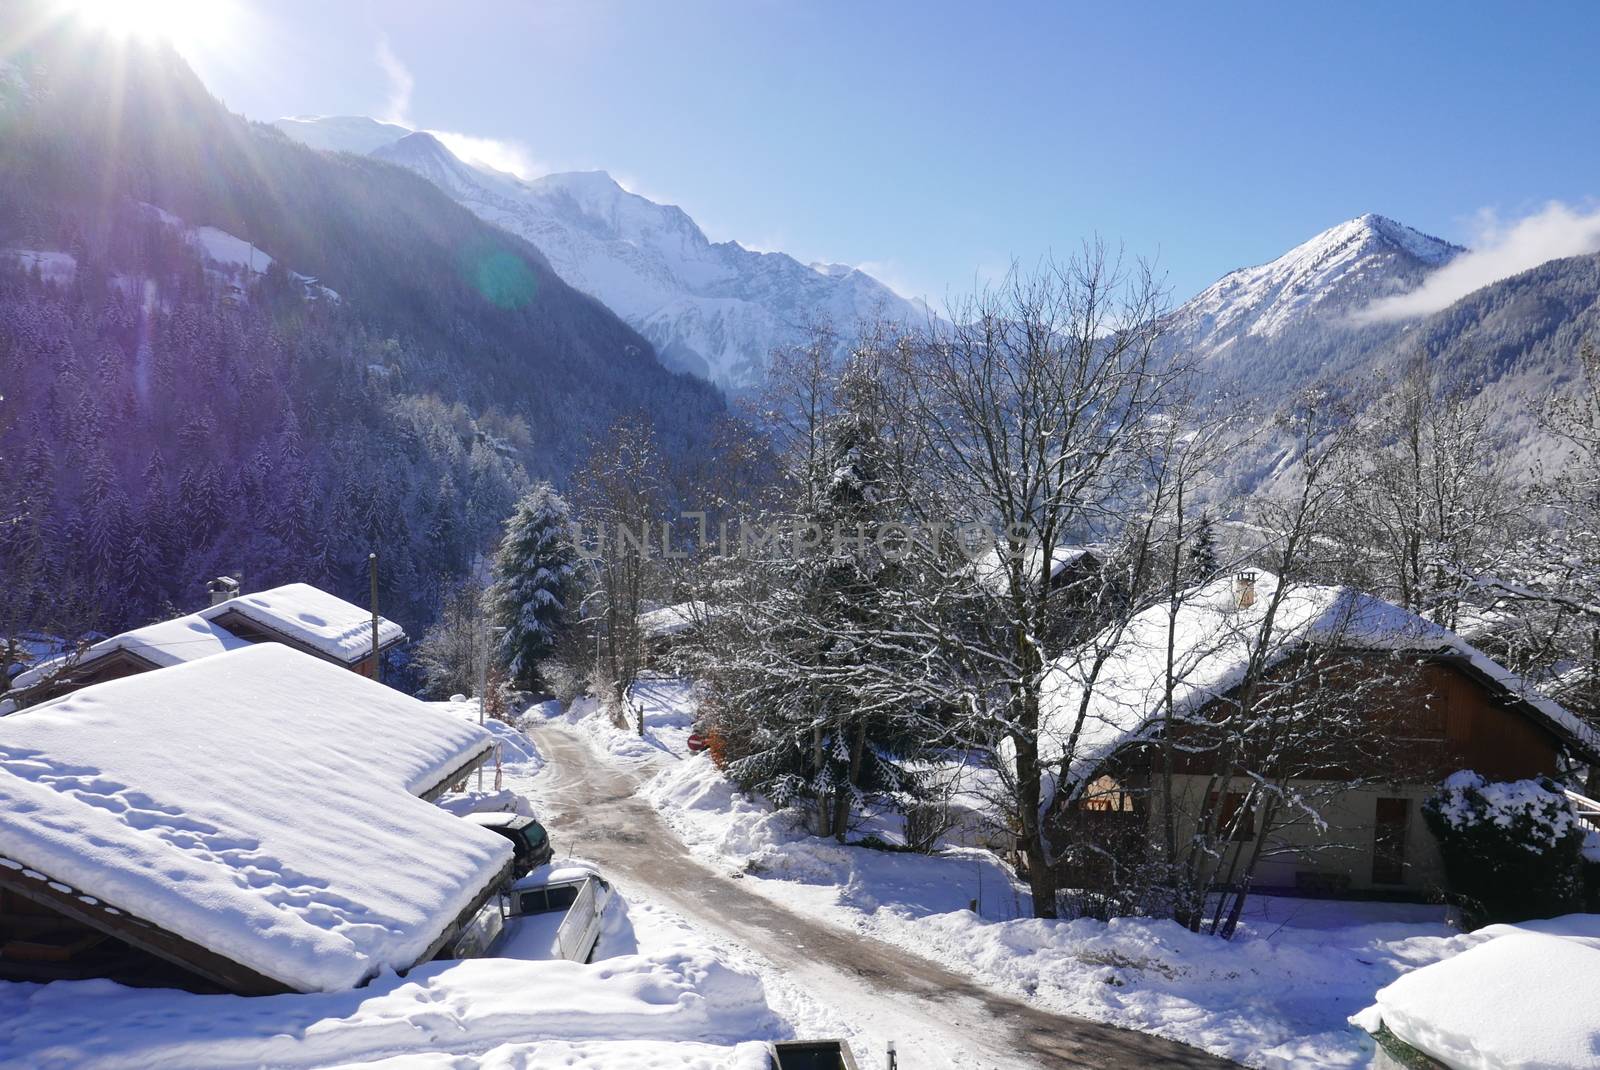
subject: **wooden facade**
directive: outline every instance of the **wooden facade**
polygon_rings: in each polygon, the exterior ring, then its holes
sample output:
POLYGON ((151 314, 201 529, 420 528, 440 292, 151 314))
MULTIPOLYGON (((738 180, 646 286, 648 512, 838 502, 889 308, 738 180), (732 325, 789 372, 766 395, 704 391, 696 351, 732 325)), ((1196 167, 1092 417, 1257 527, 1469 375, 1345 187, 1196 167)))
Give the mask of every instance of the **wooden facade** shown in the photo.
MULTIPOLYGON (((213 623, 240 638, 250 642, 276 642, 325 661, 342 665, 368 678, 373 678, 377 660, 370 650, 354 661, 347 661, 335 658, 313 646, 272 628, 232 608, 210 618, 213 623)), ((378 655, 399 645, 405 640, 401 637, 380 646, 378 655)))
POLYGON ((119 649, 66 666, 60 671, 35 684, 0 693, 0 698, 14 701, 19 707, 35 705, 89 686, 149 671, 161 666, 127 650, 119 649))
MULTIPOLYGON (((1566 750, 1594 760, 1528 701, 1508 691, 1465 658, 1448 653, 1318 652, 1307 654, 1317 661, 1315 674, 1306 672, 1306 657, 1273 674, 1282 691, 1264 704, 1305 698, 1285 678, 1295 673, 1315 678, 1319 693, 1349 694, 1359 728, 1324 768, 1311 761, 1297 767, 1291 783, 1312 794, 1332 795, 1324 810, 1325 828, 1303 819, 1278 825, 1269 832, 1273 849, 1258 871, 1259 887, 1308 894, 1428 894, 1442 881, 1442 868, 1419 809, 1441 779, 1468 767, 1495 781, 1558 775, 1566 750)), ((1113 756, 1080 801, 1051 818, 1057 842, 1083 845, 1065 856, 1058 875, 1065 887, 1109 887, 1115 880, 1114 866, 1151 858, 1160 818, 1153 785, 1157 750, 1150 744, 1132 744, 1113 756)), ((1221 710, 1221 698, 1175 734, 1174 810, 1189 827, 1179 837, 1188 838, 1199 813, 1228 812, 1231 801, 1216 799, 1215 758, 1207 752, 1206 714, 1221 710)), ((1250 849, 1258 833, 1248 815, 1233 842, 1238 849, 1250 849)))

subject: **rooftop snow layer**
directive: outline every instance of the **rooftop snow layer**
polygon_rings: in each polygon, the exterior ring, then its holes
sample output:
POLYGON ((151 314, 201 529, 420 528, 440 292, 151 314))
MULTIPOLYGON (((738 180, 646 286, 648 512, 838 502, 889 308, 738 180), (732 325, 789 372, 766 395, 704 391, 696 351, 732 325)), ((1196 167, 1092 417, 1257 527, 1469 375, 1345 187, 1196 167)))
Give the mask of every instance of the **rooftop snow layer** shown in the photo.
MULTIPOLYGON (((371 612, 308 584, 294 583, 252 594, 242 595, 201 611, 200 616, 213 621, 230 611, 235 611, 253 622, 311 647, 328 656, 349 664, 361 660, 371 649, 371 612)), ((379 617, 379 646, 383 647, 406 638, 403 630, 397 623, 379 617)))
POLYGON ((649 638, 658 638, 676 635, 698 626, 713 611, 703 602, 691 601, 662 607, 639 614, 638 626, 642 634, 649 638))
POLYGON ((15 678, 14 687, 27 687, 38 683, 61 671, 80 668, 117 651, 125 651, 161 667, 179 664, 248 645, 246 640, 240 639, 196 613, 124 632, 97 642, 81 654, 65 654, 41 662, 15 678))
MULTIPOLYGON (((1169 626, 1174 634, 1173 715, 1181 719, 1227 693, 1242 680, 1278 584, 1276 576, 1258 570, 1253 606, 1236 609, 1235 578, 1227 576, 1187 592, 1172 619, 1166 605, 1152 607, 1135 616, 1119 635, 1110 631, 1051 666, 1042 693, 1041 757, 1048 765, 1060 759, 1076 726, 1078 733, 1067 778, 1076 784, 1121 745, 1149 734, 1160 723, 1166 678, 1166 655, 1169 626), (1091 691, 1082 725, 1077 723, 1085 686, 1091 691), (1097 675, 1092 674, 1094 658, 1110 648, 1097 675)), ((1449 654, 1466 660, 1472 668, 1539 713, 1554 729, 1591 750, 1600 748, 1600 737, 1580 720, 1452 632, 1384 600, 1343 586, 1299 585, 1285 591, 1268 638, 1268 661, 1285 656, 1305 642, 1333 643, 1345 648, 1449 654)))
POLYGON ((380 971, 410 967, 499 872, 511 854, 507 840, 452 816, 418 797, 491 745, 483 729, 353 673, 278 644, 263 644, 97 685, 0 719, 0 855, 299 990, 347 989, 380 971))

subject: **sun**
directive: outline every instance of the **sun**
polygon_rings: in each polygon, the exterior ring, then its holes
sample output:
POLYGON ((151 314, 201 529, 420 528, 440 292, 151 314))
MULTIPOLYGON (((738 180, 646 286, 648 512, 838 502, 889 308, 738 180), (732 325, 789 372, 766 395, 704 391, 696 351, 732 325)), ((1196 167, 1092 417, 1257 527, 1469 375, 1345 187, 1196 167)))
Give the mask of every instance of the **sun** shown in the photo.
POLYGON ((116 35, 169 41, 181 51, 218 45, 226 35, 234 5, 233 0, 67 0, 66 7, 86 22, 116 35))

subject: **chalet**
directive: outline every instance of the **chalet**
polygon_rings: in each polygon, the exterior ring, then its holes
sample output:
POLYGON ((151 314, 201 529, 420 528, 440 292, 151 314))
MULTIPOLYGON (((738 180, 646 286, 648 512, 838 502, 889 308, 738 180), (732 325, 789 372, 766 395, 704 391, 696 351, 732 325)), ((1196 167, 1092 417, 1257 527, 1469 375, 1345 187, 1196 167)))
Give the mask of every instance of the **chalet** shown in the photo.
POLYGON ((701 601, 691 601, 663 606, 639 613, 637 627, 647 666, 657 667, 665 664, 679 645, 700 635, 708 622, 716 613, 716 609, 701 601))
POLYGON ((512 844, 493 832, 461 820, 430 802, 491 754, 494 738, 481 727, 437 712, 413 698, 279 644, 261 644, 90 686, 0 720, 0 977, 37 981, 85 976, 249 994, 347 989, 385 970, 404 970, 445 950, 511 873, 512 844))
MULTIPOLYGON (((1062 544, 1054 547, 1050 553, 1049 585, 1052 590, 1086 590, 1097 582, 1105 562, 1101 551, 1094 547, 1071 544, 1062 544)), ((978 558, 973 567, 981 583, 994 593, 1003 594, 1009 590, 1008 563, 1001 548, 996 548, 978 558)), ((1024 552, 1022 562, 1025 574, 1031 578, 1042 573, 1043 555, 1040 546, 1032 546, 1024 552)))
MULTIPOLYGON (((1234 826, 1233 847, 1242 853, 1257 845, 1253 814, 1231 820, 1248 798, 1245 783, 1216 779, 1217 727, 1253 688, 1255 703, 1294 702, 1310 733, 1318 716, 1356 725, 1373 744, 1359 751, 1337 743, 1292 766, 1289 788, 1324 800, 1314 820, 1308 814, 1273 825, 1254 879, 1259 888, 1309 893, 1413 896, 1442 885, 1442 865, 1419 808, 1441 779, 1464 767, 1501 781, 1564 773, 1576 762, 1600 762, 1600 735, 1452 632, 1380 599, 1341 587, 1305 585, 1285 589, 1268 631, 1265 618, 1279 581, 1266 573, 1244 573, 1188 591, 1175 612, 1158 605, 1054 664, 1047 679, 1041 714, 1041 756, 1060 772, 1051 812, 1059 830, 1101 845, 1155 851, 1164 793, 1153 790, 1159 742, 1172 741, 1172 806, 1181 841, 1189 838, 1201 813, 1220 814, 1234 826)), ((1064 881, 1092 885, 1096 871, 1068 868, 1064 881)), ((1286 753, 1292 753, 1308 735, 1295 735, 1286 753)))
MULTIPOLYGON (((0 707, 0 715, 98 683, 196 660, 258 642, 276 642, 367 676, 373 676, 372 615, 369 611, 307 584, 297 583, 240 596, 235 589, 220 588, 227 597, 196 613, 131 630, 38 663, 15 677, 0 707)), ((379 655, 406 640, 404 631, 397 623, 378 618, 379 655)))
MULTIPOLYGON (((200 616, 241 639, 252 642, 276 642, 371 677, 376 669, 371 612, 308 584, 292 583, 265 591, 228 598, 200 612, 200 616)), ((399 624, 379 617, 376 641, 379 655, 403 642, 406 636, 399 624)))
POLYGON ((88 645, 77 651, 45 660, 16 676, 6 697, 12 707, 27 706, 98 683, 195 660, 248 645, 247 641, 196 614, 192 614, 125 632, 88 645))

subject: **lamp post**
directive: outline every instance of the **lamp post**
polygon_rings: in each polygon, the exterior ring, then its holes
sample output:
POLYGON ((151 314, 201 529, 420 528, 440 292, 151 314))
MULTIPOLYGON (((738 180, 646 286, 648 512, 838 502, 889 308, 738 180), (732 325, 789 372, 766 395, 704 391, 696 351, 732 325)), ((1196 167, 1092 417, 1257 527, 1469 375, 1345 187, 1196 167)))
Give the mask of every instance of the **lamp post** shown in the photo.
MULTIPOLYGON (((488 630, 482 657, 479 693, 479 726, 486 724, 486 699, 490 660, 492 656, 495 636, 506 631, 505 626, 491 626, 488 630)), ((478 767, 477 786, 479 791, 483 791, 483 767, 481 762, 478 767)))

